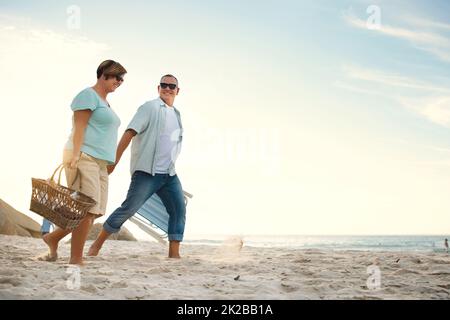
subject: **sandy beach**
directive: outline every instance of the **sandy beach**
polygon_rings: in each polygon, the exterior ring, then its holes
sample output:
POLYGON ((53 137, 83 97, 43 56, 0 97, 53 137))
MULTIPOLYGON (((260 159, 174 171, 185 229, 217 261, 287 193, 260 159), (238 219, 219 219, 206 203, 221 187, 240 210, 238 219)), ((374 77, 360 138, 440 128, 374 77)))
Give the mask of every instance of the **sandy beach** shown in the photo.
POLYGON ((273 248, 239 247, 229 243, 219 247, 196 245, 183 245, 181 260, 166 258, 167 249, 160 244, 152 242, 108 241, 100 256, 87 258, 85 266, 79 269, 67 264, 70 247, 67 243, 61 242, 58 262, 37 261, 37 256, 47 251, 42 239, 14 236, 0 235, 0 299, 450 299, 450 255, 446 253, 415 253, 303 250, 273 248), (377 273, 372 270, 379 270, 379 282, 373 280, 377 273))

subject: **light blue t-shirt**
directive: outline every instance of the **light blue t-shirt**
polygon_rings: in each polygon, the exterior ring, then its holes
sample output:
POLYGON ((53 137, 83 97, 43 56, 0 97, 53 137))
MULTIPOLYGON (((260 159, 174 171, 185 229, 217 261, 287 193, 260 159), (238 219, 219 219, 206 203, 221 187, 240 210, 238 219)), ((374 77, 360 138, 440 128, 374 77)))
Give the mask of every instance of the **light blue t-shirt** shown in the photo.
POLYGON ((178 150, 178 142, 180 134, 180 128, 177 116, 173 107, 167 106, 163 109, 165 113, 165 125, 160 134, 158 144, 159 147, 157 151, 156 156, 155 173, 164 174, 169 173, 170 164, 175 162, 180 150, 178 150))
MULTIPOLYGON (((95 158, 108 161, 111 165, 115 163, 117 143, 118 129, 120 125, 120 119, 104 100, 99 96, 93 88, 89 87, 80 92, 73 100, 70 108, 74 111, 90 109, 89 110, 93 111, 86 128, 84 137, 84 141, 81 147, 81 151, 95 158)), ((72 131, 66 144, 65 149, 73 150, 74 119, 72 117, 72 131)))

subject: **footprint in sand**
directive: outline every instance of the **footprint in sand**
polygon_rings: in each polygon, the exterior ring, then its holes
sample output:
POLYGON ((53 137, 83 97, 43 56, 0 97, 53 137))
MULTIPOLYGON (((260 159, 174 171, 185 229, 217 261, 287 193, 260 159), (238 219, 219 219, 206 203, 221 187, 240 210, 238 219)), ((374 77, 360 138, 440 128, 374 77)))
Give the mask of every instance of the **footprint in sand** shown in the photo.
POLYGON ((126 281, 118 281, 120 282, 113 283, 111 286, 111 288, 126 288, 128 287, 128 283, 127 285, 126 281))
POLYGON ((82 288, 80 289, 86 292, 94 294, 98 293, 98 289, 92 284, 88 284, 88 285, 80 287, 82 288))
POLYGON ((298 287, 297 287, 285 282, 281 282, 281 284, 280 284, 283 291, 289 293, 293 292, 298 290, 298 287))
POLYGON ((112 275, 116 272, 114 270, 108 267, 102 266, 97 266, 92 269, 96 270, 95 274, 96 273, 98 275, 112 275))
POLYGON ((415 274, 419 274, 421 273, 414 270, 406 269, 399 269, 392 273, 395 275, 401 275, 410 273, 415 274))
POLYGON ((427 274, 431 275, 435 275, 439 276, 444 275, 450 275, 450 270, 436 270, 427 274))
POLYGON ((15 274, 14 270, 10 269, 3 269, 5 270, 0 270, 0 276, 13 276, 15 274))
POLYGON ((15 287, 19 286, 21 283, 21 281, 15 278, 9 277, 3 277, 5 278, 0 278, 0 284, 9 284, 15 287))
POLYGON ((311 259, 304 258, 300 258, 293 261, 295 263, 307 263, 311 262, 311 259))

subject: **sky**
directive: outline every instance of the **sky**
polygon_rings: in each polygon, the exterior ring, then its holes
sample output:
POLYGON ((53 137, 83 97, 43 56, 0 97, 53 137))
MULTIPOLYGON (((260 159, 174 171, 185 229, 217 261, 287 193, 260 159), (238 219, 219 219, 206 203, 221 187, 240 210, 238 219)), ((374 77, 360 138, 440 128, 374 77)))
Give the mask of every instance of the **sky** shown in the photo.
MULTIPOLYGON (((157 85, 162 74, 172 73, 179 79, 180 93, 175 102, 182 115, 184 130, 183 147, 177 162, 177 171, 184 189, 194 195, 187 207, 186 236, 224 234, 319 235, 448 234, 450 229, 450 33, 450 3, 444 0, 430 2, 415 0, 382 1, 344 0, 337 1, 175 0, 169 2, 153 1, 0 1, 0 99, 1 117, 0 198, 40 222, 40 217, 28 210, 32 177, 48 178, 61 160, 63 148, 71 129, 71 101, 79 91, 95 84, 95 72, 100 62, 107 59, 119 61, 128 71, 122 86, 107 98, 121 120, 120 137, 140 104, 157 97, 157 85)), ((128 150, 110 178, 108 216, 125 198, 130 180, 128 150)))

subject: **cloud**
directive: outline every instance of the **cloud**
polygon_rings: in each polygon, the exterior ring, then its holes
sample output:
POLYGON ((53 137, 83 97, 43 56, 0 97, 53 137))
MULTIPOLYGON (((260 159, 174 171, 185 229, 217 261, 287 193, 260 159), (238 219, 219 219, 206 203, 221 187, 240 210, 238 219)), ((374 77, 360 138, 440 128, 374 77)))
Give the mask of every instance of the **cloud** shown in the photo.
POLYGON ((450 127, 450 95, 446 96, 431 97, 420 99, 414 99, 402 97, 398 99, 401 104, 408 109, 424 117, 430 121, 445 127, 450 127))
MULTIPOLYGON (((450 88, 438 81, 431 82, 421 80, 417 78, 380 70, 359 67, 352 65, 346 65, 343 69, 348 82, 352 79, 355 85, 351 82, 339 87, 355 92, 368 93, 373 93, 366 89, 367 84, 372 85, 370 91, 377 90, 377 93, 398 102, 401 106, 422 117, 441 126, 450 127, 450 88)), ((380 28, 376 29, 369 29, 367 22, 355 16, 351 9, 344 13, 343 18, 350 26, 390 37, 407 41, 415 48, 430 54, 445 62, 450 62, 450 39, 445 33, 450 30, 450 24, 414 16, 405 16, 402 20, 405 26, 392 26, 381 21, 380 28)))
POLYGON ((345 82, 337 81, 334 84, 335 87, 347 90, 353 92, 367 94, 375 95, 379 95, 381 93, 379 92, 365 89, 345 82))
POLYGON ((0 41, 2 44, 0 48, 0 68, 3 72, 8 74, 13 77, 22 74, 26 74, 32 72, 34 74, 47 74, 49 69, 56 71, 58 75, 63 74, 64 70, 77 70, 80 64, 93 61, 96 65, 101 58, 109 49, 108 45, 74 34, 59 32, 37 26, 23 20, 10 17, 8 18, 3 15, 0 18, 0 41))
POLYGON ((450 166, 450 160, 443 160, 441 161, 427 161, 415 162, 414 164, 419 166, 423 166, 440 167, 444 166, 446 167, 450 166))
POLYGON ((432 122, 441 126, 450 127, 450 89, 446 87, 435 85, 434 83, 422 81, 415 78, 405 76, 373 69, 359 67, 351 65, 347 65, 343 67, 345 75, 348 79, 344 82, 337 81, 334 86, 354 92, 379 95, 397 102, 401 106, 414 113, 432 122), (379 86, 367 89, 361 84, 361 80, 367 82, 367 84, 376 84, 379 86), (405 89, 401 96, 399 93, 399 89, 405 89), (349 82, 354 79, 354 83, 349 82))
POLYGON ((450 32, 450 24, 442 22, 435 21, 428 19, 421 18, 412 16, 407 16, 403 18, 403 20, 413 25, 420 27, 426 27, 436 29, 449 30, 450 32))
POLYGON ((450 153, 450 148, 444 148, 436 146, 427 146, 431 149, 435 151, 441 152, 450 153))
POLYGON ((439 86, 412 78, 401 75, 368 68, 364 68, 351 65, 347 65, 343 67, 345 74, 349 77, 357 80, 361 80, 378 83, 379 84, 392 87, 397 87, 413 89, 417 89, 429 92, 433 92, 450 93, 450 89, 446 87, 439 86))
MULTIPOLYGON (((425 51, 433 55, 439 59, 446 62, 450 62, 450 40, 448 37, 434 31, 413 30, 411 29, 399 27, 394 27, 387 24, 381 23, 380 28, 376 29, 368 29, 367 22, 355 16, 351 10, 343 13, 343 19, 350 25, 356 28, 368 30, 370 32, 377 32, 384 35, 409 41, 414 47, 420 50, 425 51)), ((406 19, 417 27, 425 27, 443 29, 450 29, 450 25, 443 23, 430 21, 425 19, 413 17, 410 17, 406 19)))
POLYGON ((0 100, 2 108, 11 105, 11 101, 20 100, 23 105, 36 101, 37 97, 41 97, 43 92, 49 92, 49 87, 58 87, 58 92, 70 93, 70 89, 86 81, 86 73, 93 74, 98 64, 110 50, 107 44, 81 36, 76 32, 55 31, 34 23, 24 18, 0 15, 0 69, 3 75, 0 79, 0 86, 3 90, 0 100))

